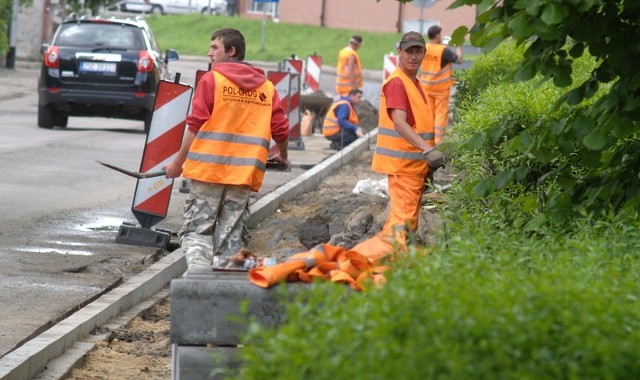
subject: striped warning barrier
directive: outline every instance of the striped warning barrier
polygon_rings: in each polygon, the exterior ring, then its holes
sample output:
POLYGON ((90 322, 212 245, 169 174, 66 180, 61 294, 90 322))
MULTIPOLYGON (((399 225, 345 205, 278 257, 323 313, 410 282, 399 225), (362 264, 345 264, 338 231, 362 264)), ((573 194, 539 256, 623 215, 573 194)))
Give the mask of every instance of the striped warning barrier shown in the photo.
POLYGON ((395 70, 398 65, 398 56, 393 54, 386 54, 388 55, 384 55, 383 68, 383 81, 387 79, 390 74, 395 70))
MULTIPOLYGON (((300 150, 304 150, 304 143, 301 137, 301 122, 300 99, 300 75, 289 71, 269 71, 266 76, 273 84, 280 98, 283 107, 289 119, 289 149, 300 150)), ((271 140, 270 157, 279 153, 278 149, 273 140, 271 140)))
POLYGON ((312 92, 319 91, 320 87, 320 76, 322 64, 322 57, 317 55, 311 55, 307 57, 306 64, 304 82, 304 86, 312 92))
MULTIPOLYGON (((291 79, 289 71, 269 71, 266 78, 272 82, 279 96, 281 103, 285 109, 285 112, 287 112, 287 107, 290 88, 290 83, 291 79)), ((269 157, 274 156, 279 154, 279 149, 272 138, 269 153, 269 157)))
POLYGON ((285 59, 283 62, 283 71, 287 71, 302 76, 304 73, 304 61, 298 59, 294 59, 293 58, 289 59, 285 59))
POLYGON ((288 111, 289 124, 290 128, 289 133, 289 149, 300 150, 304 150, 304 144, 301 137, 301 111, 300 107, 301 85, 301 75, 297 73, 291 73, 290 87, 287 111, 288 111))
MULTIPOLYGON (((166 165, 173 161, 179 150, 182 142, 186 123, 186 118, 193 90, 192 86, 163 80, 159 83, 149 132, 147 136, 140 168, 140 173, 160 170, 166 165)), ((138 179, 132 206, 132 212, 143 228, 150 228, 166 217, 173 183, 173 179, 168 179, 164 177, 138 179)))

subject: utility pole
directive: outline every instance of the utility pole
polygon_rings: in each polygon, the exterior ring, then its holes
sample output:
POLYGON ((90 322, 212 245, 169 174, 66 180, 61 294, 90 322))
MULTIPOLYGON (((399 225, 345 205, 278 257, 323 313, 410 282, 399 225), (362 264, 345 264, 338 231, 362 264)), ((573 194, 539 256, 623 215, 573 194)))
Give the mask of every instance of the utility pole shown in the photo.
POLYGON ((17 24, 17 18, 18 12, 19 0, 13 0, 11 22, 9 32, 9 50, 6 56, 6 67, 10 69, 15 69, 16 46, 17 24))

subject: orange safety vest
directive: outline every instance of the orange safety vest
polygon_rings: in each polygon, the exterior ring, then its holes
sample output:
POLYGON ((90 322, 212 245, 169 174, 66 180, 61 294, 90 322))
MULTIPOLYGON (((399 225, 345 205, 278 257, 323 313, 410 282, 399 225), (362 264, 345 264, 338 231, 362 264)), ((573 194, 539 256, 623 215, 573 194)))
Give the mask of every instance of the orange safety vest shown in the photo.
POLYGON ((219 184, 236 185, 248 185, 254 193, 260 189, 264 176, 271 136, 272 101, 275 89, 272 83, 267 80, 256 89, 248 90, 239 87, 214 69, 215 86, 213 110, 209 120, 202 125, 190 149, 183 167, 183 176, 200 181, 219 184))
MULTIPOLYGON (((372 161, 372 168, 375 172, 398 175, 421 176, 426 175, 428 169, 427 162, 421 150, 415 147, 403 138, 396 130, 392 121, 387 112, 387 102, 383 91, 380 99, 379 126, 376 147, 372 161)), ((415 124, 411 127, 431 146, 435 146, 434 137, 435 137, 432 117, 430 115, 426 101, 412 80, 399 67, 385 80, 384 85, 394 78, 400 78, 404 85, 415 120, 415 124)))
POLYGON ((421 72, 420 81, 425 92, 432 94, 441 93, 448 90, 454 82, 452 75, 453 73, 453 67, 449 61, 444 67, 441 67, 441 62, 443 53, 446 46, 441 44, 436 44, 428 43, 425 56, 421 64, 421 72))
POLYGON ((338 120, 335 114, 335 110, 339 105, 346 104, 349 106, 350 112, 349 116, 348 121, 356 125, 360 122, 357 114, 353 106, 348 100, 343 99, 333 103, 330 107, 325 117, 322 130, 324 136, 331 136, 336 134, 340 131, 341 127, 338 123, 338 120))
POLYGON ((356 87, 360 89, 363 85, 362 69, 359 57, 356 51, 349 46, 340 50, 338 57, 338 61, 336 69, 336 92, 342 96, 347 96, 350 90, 353 89, 349 76, 347 75, 346 68, 349 57, 354 56, 356 61, 355 66, 356 87))

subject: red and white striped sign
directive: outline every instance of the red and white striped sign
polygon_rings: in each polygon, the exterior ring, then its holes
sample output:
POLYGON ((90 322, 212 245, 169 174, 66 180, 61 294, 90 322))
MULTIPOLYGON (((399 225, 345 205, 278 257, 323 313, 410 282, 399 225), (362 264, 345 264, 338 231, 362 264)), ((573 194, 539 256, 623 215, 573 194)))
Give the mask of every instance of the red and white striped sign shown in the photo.
MULTIPOLYGON (((273 84, 277 93, 278 93, 281 103, 285 109, 285 112, 288 113, 287 107, 288 103, 290 88, 291 77, 290 72, 280 71, 269 71, 267 74, 267 79, 271 81, 273 84)), ((269 157, 274 156, 279 154, 279 149, 272 138, 270 146, 269 157)))
POLYGON ((300 107, 301 85, 301 75, 296 73, 291 73, 288 107, 287 108, 290 128, 289 135, 290 142, 301 139, 301 112, 300 107))
MULTIPOLYGON (((300 106, 301 84, 300 75, 289 71, 271 71, 267 73, 267 79, 273 83, 281 101, 289 120, 289 149, 293 149, 304 150, 304 145, 301 136, 301 113, 300 106)), ((272 139, 269 153, 270 157, 280 152, 272 139)))
POLYGON ((315 92, 320 89, 320 76, 322 64, 322 57, 317 55, 311 55, 307 57, 306 64, 304 83, 305 85, 310 91, 315 92))
MULTIPOLYGON (((140 168, 140 172, 159 171, 166 165, 173 161, 179 150, 182 142, 186 123, 186 118, 193 90, 191 86, 162 80, 158 85, 152 119, 144 150, 140 168)), ((138 179, 133 202, 132 211, 142 227, 150 228, 166 217, 173 183, 173 179, 168 179, 164 177, 138 179)))
POLYGON ((389 54, 384 56, 383 67, 383 81, 387 79, 390 74, 395 70, 398 65, 398 56, 393 54, 389 54))
POLYGON ((288 71, 292 73, 297 74, 301 76, 303 75, 304 65, 304 61, 296 59, 285 59, 284 62, 284 67, 283 71, 288 71))

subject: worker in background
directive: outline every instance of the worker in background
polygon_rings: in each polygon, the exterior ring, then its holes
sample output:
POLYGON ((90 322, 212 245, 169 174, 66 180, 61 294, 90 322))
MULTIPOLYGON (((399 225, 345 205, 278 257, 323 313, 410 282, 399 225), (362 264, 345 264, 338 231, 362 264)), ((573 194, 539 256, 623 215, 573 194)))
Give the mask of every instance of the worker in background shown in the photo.
POLYGON ((325 117, 322 130, 324 137, 331 141, 330 148, 334 150, 340 150, 354 141, 358 138, 363 136, 364 132, 362 128, 358 126, 359 120, 355 107, 361 102, 363 93, 360 89, 352 89, 347 96, 342 96, 331 105, 325 117))
POLYGON ((439 144, 444 136, 449 120, 450 89, 454 82, 452 63, 462 63, 462 51, 460 47, 456 47, 455 53, 442 42, 442 28, 436 25, 429 28, 428 33, 429 42, 426 47, 426 53, 421 66, 421 75, 420 80, 427 97, 427 101, 431 110, 434 121, 435 137, 435 144, 439 144))
POLYGON ((249 216, 249 201, 251 192, 257 192, 262 185, 271 138, 275 141, 280 153, 274 159, 288 167, 288 144, 289 122, 273 84, 266 77, 262 70, 244 62, 245 48, 245 37, 236 29, 224 28, 212 33, 208 56, 212 65, 210 70, 198 83, 186 122, 188 126, 181 148, 172 162, 164 167, 167 178, 175 178, 181 175, 192 180, 191 189, 184 208, 184 223, 178 235, 180 243, 185 253, 189 273, 211 272, 214 254, 233 258, 245 245, 246 222, 249 216))
POLYGON ((348 45, 339 51, 336 69, 336 93, 340 96, 347 96, 350 90, 355 89, 361 89, 363 85, 362 68, 360 58, 357 51, 361 46, 363 42, 361 35, 353 35, 350 40, 348 45))
POLYGON ((351 249, 371 259, 376 260, 393 251, 395 245, 406 248, 408 235, 417 231, 420 207, 425 180, 430 170, 435 171, 444 164, 444 155, 435 147, 433 123, 425 95, 417 78, 417 74, 425 54, 425 41, 422 35, 416 32, 408 32, 403 35, 397 49, 399 57, 399 65, 383 83, 381 94, 377 141, 372 163, 373 171, 387 175, 389 195, 389 213, 382 231, 351 249))

